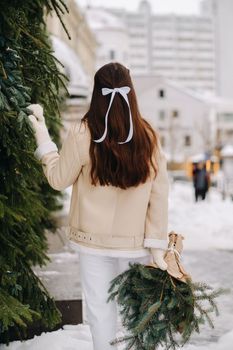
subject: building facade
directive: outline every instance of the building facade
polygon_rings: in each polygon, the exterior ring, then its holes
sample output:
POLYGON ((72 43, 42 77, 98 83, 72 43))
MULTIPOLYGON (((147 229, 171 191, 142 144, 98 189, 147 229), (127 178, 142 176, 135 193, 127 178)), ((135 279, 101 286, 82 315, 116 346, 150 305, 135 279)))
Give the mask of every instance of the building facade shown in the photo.
POLYGON ((229 98, 233 99, 233 47, 231 35, 233 31, 233 0, 212 0, 216 31, 216 49, 217 71, 217 95, 225 98, 229 98))
POLYGON ((193 156, 205 153, 212 153, 216 150, 220 150, 226 145, 233 144, 233 100, 204 95, 184 88, 180 85, 162 77, 154 76, 133 76, 133 80, 138 100, 139 106, 142 116, 153 124, 159 133, 162 145, 170 162, 177 163, 182 163, 193 156))
POLYGON ((97 8, 91 7, 85 11, 93 15, 87 19, 93 28, 99 44, 97 53, 98 61, 97 68, 108 61, 117 60, 128 66, 134 74, 141 75, 151 74, 163 76, 184 86, 185 88, 208 92, 226 98, 233 98, 233 47, 230 34, 233 30, 233 0, 202 0, 199 15, 185 15, 153 13, 148 0, 142 0, 137 11, 131 12, 124 9, 97 8))
POLYGON ((124 23, 118 18, 113 14, 106 10, 101 8, 88 7, 85 11, 85 15, 88 23, 96 37, 97 42, 96 61, 96 69, 100 68, 103 65, 112 61, 116 61, 121 62, 128 66, 129 62, 129 38, 127 29, 124 23))
POLYGON ((63 16, 63 20, 71 38, 69 39, 55 13, 46 18, 47 27, 51 37, 54 50, 54 54, 63 65, 64 66, 63 71, 69 79, 67 86, 70 95, 66 102, 67 107, 62 114, 64 127, 61 132, 61 138, 66 137, 65 136, 70 124, 83 117, 88 108, 93 84, 93 78, 96 67, 96 52, 97 44, 96 39, 87 22, 83 13, 75 0, 67 0, 66 3, 69 9, 69 13, 63 16))
POLYGON ((128 66, 133 76, 142 112, 144 116, 152 121, 159 130, 162 143, 170 160, 176 162, 182 162, 193 155, 213 150, 233 142, 233 105, 231 99, 233 95, 233 47, 229 33, 233 25, 233 0, 202 0, 199 15, 187 15, 161 14, 153 13, 148 0, 142 0, 137 12, 130 12, 123 9, 91 8, 87 9, 87 18, 97 38, 98 44, 97 55, 98 59, 97 68, 110 61, 118 61, 128 66))
POLYGON ((146 0, 142 0, 137 12, 131 12, 115 9, 110 11, 124 22, 128 30, 130 50, 129 62, 133 73, 141 75, 152 74, 163 76, 179 83, 185 87, 201 91, 208 91, 215 94, 216 88, 216 72, 215 49, 215 40, 214 21, 212 16, 207 12, 201 12, 200 15, 180 15, 168 14, 162 15, 152 13, 150 3, 146 0))
POLYGON ((54 35, 67 44, 78 56, 82 66, 84 70, 88 77, 93 77, 95 72, 96 56, 96 50, 97 44, 96 39, 94 34, 91 30, 86 20, 83 12, 75 0, 67 0, 66 4, 69 9, 69 13, 64 15, 62 18, 69 33, 71 38, 70 41, 62 26, 59 19, 55 13, 47 17, 46 21, 48 30, 50 34, 54 35))
POLYGON ((223 149, 221 148, 225 146, 231 144, 233 147, 233 100, 231 99, 219 98, 215 98, 212 102, 212 106, 215 112, 214 125, 216 137, 216 148, 219 149, 223 149))
POLYGON ((159 132, 163 148, 166 152, 167 158, 170 162, 177 163, 183 163, 191 156, 205 151, 206 152, 210 151, 214 145, 214 137, 210 122, 211 114, 211 109, 208 102, 198 94, 189 90, 183 88, 179 85, 164 78, 156 76, 134 76, 133 80, 138 98, 139 106, 143 117, 152 122, 155 127, 159 132))

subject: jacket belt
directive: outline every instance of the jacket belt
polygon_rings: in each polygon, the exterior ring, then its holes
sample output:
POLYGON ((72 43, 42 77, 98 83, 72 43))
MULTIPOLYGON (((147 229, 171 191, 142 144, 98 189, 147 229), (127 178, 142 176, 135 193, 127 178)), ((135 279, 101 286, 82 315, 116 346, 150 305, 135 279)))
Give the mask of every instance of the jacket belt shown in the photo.
POLYGON ((128 236, 122 236, 102 234, 96 234, 84 232, 74 227, 68 226, 67 229, 67 234, 69 239, 75 242, 82 242, 89 246, 96 246, 106 248, 111 248, 118 249, 116 248, 126 249, 130 249, 143 248, 144 235, 136 236, 132 235, 128 236))

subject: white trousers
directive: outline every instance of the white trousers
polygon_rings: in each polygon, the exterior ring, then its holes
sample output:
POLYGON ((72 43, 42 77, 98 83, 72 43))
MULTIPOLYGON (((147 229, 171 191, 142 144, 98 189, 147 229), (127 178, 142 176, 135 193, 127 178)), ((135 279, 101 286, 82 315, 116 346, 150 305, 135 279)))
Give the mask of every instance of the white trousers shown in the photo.
POLYGON ((86 310, 88 322, 89 323, 93 341, 93 350, 116 350, 117 346, 110 345, 110 341, 116 337, 117 329, 117 318, 118 312, 116 302, 112 301, 107 303, 108 291, 110 285, 110 281, 119 274, 129 268, 129 262, 137 262, 142 264, 146 264, 150 262, 150 255, 136 258, 121 258, 94 255, 83 253, 79 253, 80 270, 81 284, 86 303, 86 310))

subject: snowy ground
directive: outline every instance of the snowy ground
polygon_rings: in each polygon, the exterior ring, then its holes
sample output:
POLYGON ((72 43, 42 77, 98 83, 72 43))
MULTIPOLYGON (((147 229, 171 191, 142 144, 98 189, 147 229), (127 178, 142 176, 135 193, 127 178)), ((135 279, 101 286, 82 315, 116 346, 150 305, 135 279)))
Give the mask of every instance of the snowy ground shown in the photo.
POLYGON ((193 188, 188 184, 184 184, 176 183, 172 185, 169 205, 170 211, 169 218, 170 228, 184 235, 185 237, 185 249, 197 250, 210 249, 222 249, 233 250, 233 203, 229 198, 223 202, 219 193, 214 189, 211 190, 206 201, 195 203, 194 202, 193 188))
MULTIPOLYGON (((213 189, 205 202, 194 203, 193 198, 193 192, 191 186, 187 184, 176 183, 171 187, 170 202, 170 229, 183 234, 185 236, 184 247, 183 262, 187 270, 191 273, 193 280, 204 281, 215 287, 222 286, 233 289, 233 280, 232 276, 233 266, 233 204, 230 200, 222 201, 219 194, 213 189)), ((88 325, 68 325, 57 331, 49 333, 44 333, 40 336, 24 342, 12 342, 9 347, 4 346, 0 346, 0 350, 51 350, 93 350, 90 331, 88 325)), ((220 296, 218 303, 220 311, 220 315, 215 321, 215 329, 211 330, 206 326, 203 327, 200 335, 195 335, 189 344, 182 349, 187 350, 228 350, 232 350, 233 346, 233 294, 220 296)), ((46 282, 46 278, 56 278, 60 271, 56 271, 55 265, 65 266, 73 261, 73 272, 78 269, 77 257, 68 252, 51 255, 53 261, 51 267, 46 271, 41 271, 41 275, 46 282)), ((79 286, 77 280, 75 283, 77 289, 79 286)), ((63 267, 64 272, 67 269, 63 267)))

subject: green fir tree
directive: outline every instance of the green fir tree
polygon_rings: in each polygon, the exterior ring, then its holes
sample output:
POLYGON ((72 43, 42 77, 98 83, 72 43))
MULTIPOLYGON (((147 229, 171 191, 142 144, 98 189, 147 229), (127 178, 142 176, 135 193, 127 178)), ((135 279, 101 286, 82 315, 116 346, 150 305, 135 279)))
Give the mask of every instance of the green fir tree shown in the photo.
POLYGON ((45 229, 55 231, 56 223, 52 216, 52 212, 62 208, 59 199, 62 195, 49 186, 42 172, 41 164, 35 158, 33 154, 36 148, 36 144, 32 129, 28 120, 26 107, 32 103, 39 103, 43 105, 47 124, 50 134, 55 142, 60 146, 59 129, 61 125, 59 110, 59 95, 60 87, 64 86, 64 77, 59 71, 58 63, 54 56, 46 29, 46 24, 44 20, 46 12, 54 10, 61 19, 62 13, 69 11, 62 0, 1 0, 0 23, 0 336, 1 342, 7 342, 9 338, 9 332, 13 330, 23 337, 29 323, 36 319, 41 319, 44 325, 53 328, 60 320, 60 313, 56 308, 54 300, 48 293, 33 271, 33 266, 37 264, 41 266, 49 260, 46 255, 47 245, 45 234, 45 229))

